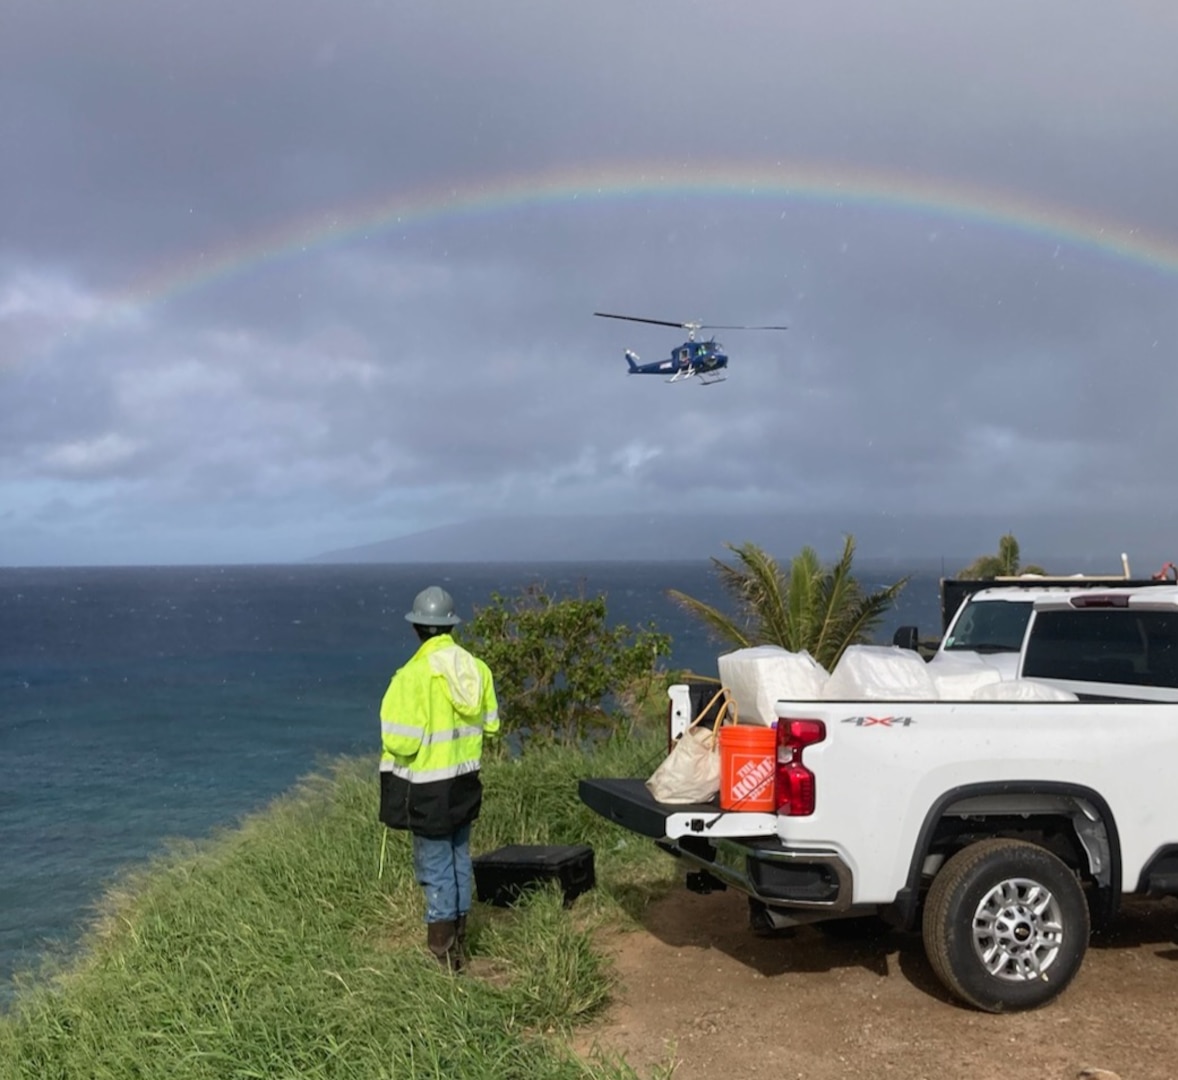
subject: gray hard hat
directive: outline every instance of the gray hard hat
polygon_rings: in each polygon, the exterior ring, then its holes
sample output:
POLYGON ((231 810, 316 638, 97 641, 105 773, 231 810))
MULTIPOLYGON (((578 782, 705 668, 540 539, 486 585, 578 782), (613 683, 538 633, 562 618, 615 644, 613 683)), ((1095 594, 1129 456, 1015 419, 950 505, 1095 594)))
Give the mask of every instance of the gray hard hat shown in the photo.
POLYGON ((415 598, 412 610, 404 616, 406 620, 416 625, 433 626, 455 626, 462 621, 454 612, 454 601, 450 594, 444 589, 433 584, 419 593, 415 598))

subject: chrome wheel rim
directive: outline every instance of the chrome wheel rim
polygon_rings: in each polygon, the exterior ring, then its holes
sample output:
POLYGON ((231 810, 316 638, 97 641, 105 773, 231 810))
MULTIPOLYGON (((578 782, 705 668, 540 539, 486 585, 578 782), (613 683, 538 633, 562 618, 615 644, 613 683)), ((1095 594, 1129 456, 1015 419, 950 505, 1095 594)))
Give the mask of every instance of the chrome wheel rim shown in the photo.
POLYGON ((972 929, 972 940, 975 953, 989 974, 1004 981, 1022 983, 1041 979, 1055 961, 1061 948, 1064 933, 1060 905, 1053 893, 1039 882, 1030 879, 1012 878, 998 883, 983 896, 974 913, 972 929))

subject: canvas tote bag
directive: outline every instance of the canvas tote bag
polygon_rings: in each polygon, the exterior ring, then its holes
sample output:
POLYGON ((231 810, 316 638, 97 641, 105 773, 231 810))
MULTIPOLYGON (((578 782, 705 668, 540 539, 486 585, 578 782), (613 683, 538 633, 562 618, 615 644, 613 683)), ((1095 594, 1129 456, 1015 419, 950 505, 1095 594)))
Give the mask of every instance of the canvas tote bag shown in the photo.
POLYGON ((725 722, 736 722, 735 712, 736 706, 727 688, 722 687, 691 723, 664 760, 646 782, 646 786, 657 802, 672 804, 705 803, 719 792, 721 772, 719 750, 718 729, 725 722), (703 726, 701 722, 717 702, 722 703, 714 729, 703 726))

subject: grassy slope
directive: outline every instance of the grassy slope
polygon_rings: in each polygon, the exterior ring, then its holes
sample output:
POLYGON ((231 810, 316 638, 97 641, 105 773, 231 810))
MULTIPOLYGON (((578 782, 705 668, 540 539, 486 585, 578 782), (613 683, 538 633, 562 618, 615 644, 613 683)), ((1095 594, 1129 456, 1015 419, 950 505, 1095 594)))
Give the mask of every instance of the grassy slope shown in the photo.
POLYGON ((623 1062, 577 1060, 565 1048, 565 1037, 602 1008, 608 997, 609 974, 592 945, 592 930, 604 921, 624 919, 667 885, 672 863, 587 810, 576 797, 576 779, 586 775, 647 775, 660 756, 657 738, 618 741, 589 755, 573 749, 535 748, 519 759, 498 758, 485 762, 486 799, 472 840, 477 853, 509 843, 591 843, 595 850, 599 886, 566 910, 555 890, 540 893, 510 913, 477 905, 471 921, 471 948, 495 977, 448 978, 424 950, 421 894, 411 875, 408 837, 377 824, 375 760, 341 762, 231 832, 161 859, 107 900, 104 917, 69 970, 23 990, 10 1015, 0 1018, 0 1078, 6 1079, 167 1077, 171 1080, 271 1078, 552 1078, 632 1076, 623 1062))

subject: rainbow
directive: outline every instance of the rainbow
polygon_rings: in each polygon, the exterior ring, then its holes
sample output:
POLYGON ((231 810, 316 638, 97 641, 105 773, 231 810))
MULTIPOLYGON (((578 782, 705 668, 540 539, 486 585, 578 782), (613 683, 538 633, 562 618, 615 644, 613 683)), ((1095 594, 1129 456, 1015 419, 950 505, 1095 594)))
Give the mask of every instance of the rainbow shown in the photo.
POLYGON ((1178 241, 1126 223, 1103 219, 1087 210, 1038 200, 1015 192, 906 173, 845 166, 783 162, 770 164, 662 164, 571 167, 387 195, 282 223, 213 252, 181 256, 104 299, 114 310, 153 304, 247 270, 385 232, 474 215, 517 211, 538 206, 571 207, 587 204, 686 197, 852 206, 913 214, 1014 232, 1140 265, 1167 274, 1178 273, 1178 241))

